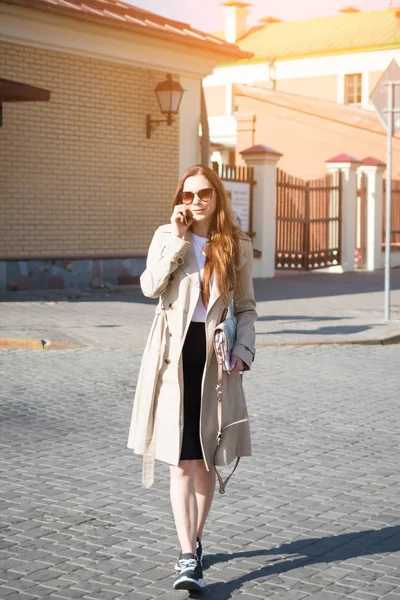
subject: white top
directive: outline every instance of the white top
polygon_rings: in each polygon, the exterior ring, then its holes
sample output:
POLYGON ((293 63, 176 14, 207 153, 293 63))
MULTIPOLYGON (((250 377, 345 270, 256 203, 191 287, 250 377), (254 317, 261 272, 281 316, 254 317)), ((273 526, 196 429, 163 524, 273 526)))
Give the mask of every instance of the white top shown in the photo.
MULTIPOLYGON (((203 252, 204 246, 208 240, 208 238, 201 237, 193 233, 192 232, 192 236, 195 254, 198 266, 200 273, 200 278, 203 278, 204 267, 206 258, 203 252)), ((191 321, 198 322, 205 322, 206 318, 206 309, 203 303, 201 295, 200 295, 191 321)))

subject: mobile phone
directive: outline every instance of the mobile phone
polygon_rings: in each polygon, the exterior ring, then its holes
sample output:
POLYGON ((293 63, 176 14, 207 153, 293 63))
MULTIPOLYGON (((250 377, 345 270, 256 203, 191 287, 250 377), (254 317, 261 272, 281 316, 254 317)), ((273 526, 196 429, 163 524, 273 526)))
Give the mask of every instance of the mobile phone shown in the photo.
POLYGON ((184 219, 185 226, 186 225, 188 225, 188 219, 191 219, 193 215, 190 209, 186 209, 186 213, 184 219))

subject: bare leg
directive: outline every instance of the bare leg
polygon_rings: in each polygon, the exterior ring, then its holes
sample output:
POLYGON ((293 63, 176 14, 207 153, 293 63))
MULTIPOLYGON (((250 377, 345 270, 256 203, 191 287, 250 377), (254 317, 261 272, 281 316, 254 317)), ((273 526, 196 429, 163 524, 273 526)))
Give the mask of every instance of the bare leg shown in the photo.
POLYGON ((212 466, 208 472, 203 460, 195 461, 196 465, 194 485, 196 496, 198 512, 197 529, 197 535, 201 540, 203 532, 203 529, 210 510, 214 494, 216 477, 215 471, 212 466))
POLYGON ((197 461, 193 460, 181 460, 178 466, 170 465, 170 495, 172 508, 178 536, 182 552, 196 554, 196 545, 198 514, 198 510, 194 483, 197 461))

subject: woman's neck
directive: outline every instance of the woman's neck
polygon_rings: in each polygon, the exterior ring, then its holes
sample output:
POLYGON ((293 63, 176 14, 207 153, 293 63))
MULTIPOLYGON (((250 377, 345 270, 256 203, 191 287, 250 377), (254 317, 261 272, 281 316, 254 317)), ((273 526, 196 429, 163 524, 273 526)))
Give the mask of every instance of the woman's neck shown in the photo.
POLYGON ((207 238, 208 238, 209 230, 209 224, 207 223, 197 222, 193 222, 191 226, 191 232, 200 237, 207 238))

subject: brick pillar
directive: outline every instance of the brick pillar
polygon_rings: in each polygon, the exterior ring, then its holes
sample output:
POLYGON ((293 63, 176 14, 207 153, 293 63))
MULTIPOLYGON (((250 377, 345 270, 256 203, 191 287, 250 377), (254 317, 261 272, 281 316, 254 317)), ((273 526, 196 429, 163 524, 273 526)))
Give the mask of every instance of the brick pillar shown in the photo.
POLYGON ((260 258, 255 260, 253 272, 254 277, 271 278, 275 276, 275 250, 276 196, 276 172, 278 162, 282 154, 264 145, 257 145, 240 152, 240 153, 247 166, 254 168, 254 177, 255 181, 253 201, 253 228, 255 235, 253 242, 253 247, 261 252, 260 258))
POLYGON ((361 166, 361 161, 347 154, 341 154, 326 161, 327 167, 330 172, 335 174, 341 171, 342 175, 342 202, 341 225, 341 236, 340 240, 341 248, 341 266, 329 269, 342 272, 355 271, 356 233, 356 219, 357 197, 357 169, 361 166))

